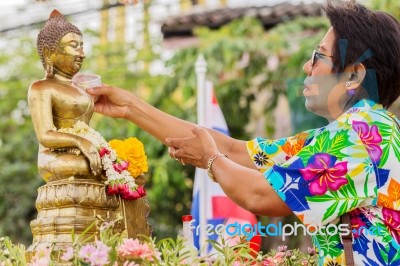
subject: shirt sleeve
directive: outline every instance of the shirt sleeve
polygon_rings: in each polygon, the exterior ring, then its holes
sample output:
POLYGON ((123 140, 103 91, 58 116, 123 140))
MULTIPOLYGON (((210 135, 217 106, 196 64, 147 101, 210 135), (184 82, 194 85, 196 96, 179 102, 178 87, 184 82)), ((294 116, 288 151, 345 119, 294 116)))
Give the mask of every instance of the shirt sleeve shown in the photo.
POLYGON ((314 128, 313 130, 305 131, 290 137, 283 138, 275 140, 272 140, 260 138, 256 138, 247 142, 246 144, 249 155, 251 159, 257 168, 260 172, 264 172, 275 164, 282 163, 286 161, 293 156, 298 153, 305 144, 309 141, 316 130, 314 128))
MULTIPOLYGON (((301 147, 296 154, 283 162, 281 160, 272 162, 270 167, 264 171, 264 175, 266 179, 277 193, 300 219, 304 224, 316 226, 324 225, 332 221, 339 216, 355 208, 373 204, 376 194, 376 176, 374 166, 375 164, 366 144, 360 137, 355 129, 361 122, 367 131, 373 131, 374 125, 361 121, 343 122, 334 121, 326 127, 314 133, 312 140, 301 147)), ((288 154, 281 149, 281 153, 288 154)))

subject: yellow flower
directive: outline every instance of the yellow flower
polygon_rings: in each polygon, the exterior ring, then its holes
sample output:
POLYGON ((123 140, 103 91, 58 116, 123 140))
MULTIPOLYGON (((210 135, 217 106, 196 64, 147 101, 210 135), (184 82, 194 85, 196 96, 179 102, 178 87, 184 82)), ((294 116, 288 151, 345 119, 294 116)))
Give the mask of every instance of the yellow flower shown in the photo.
POLYGON ((345 259, 344 252, 342 252, 338 257, 332 258, 329 254, 325 259, 324 265, 331 266, 343 266, 346 264, 344 263, 345 259))
POLYGON ((110 147, 115 150, 119 159, 123 160, 129 163, 128 170, 133 177, 136 177, 148 171, 147 156, 146 156, 143 143, 136 138, 130 138, 123 140, 111 140, 109 143, 110 147))

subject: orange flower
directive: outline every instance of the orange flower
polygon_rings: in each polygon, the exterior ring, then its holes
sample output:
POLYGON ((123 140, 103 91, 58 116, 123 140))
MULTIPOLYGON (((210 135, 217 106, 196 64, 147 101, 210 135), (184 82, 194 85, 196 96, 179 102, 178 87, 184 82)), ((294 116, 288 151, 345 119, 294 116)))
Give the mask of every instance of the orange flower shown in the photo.
POLYGON ((296 135, 292 138, 288 138, 288 141, 281 147, 282 151, 283 151, 287 154, 287 158, 285 159, 288 159, 295 155, 303 148, 305 140, 306 140, 309 134, 304 132, 296 135))
POLYGON ((123 140, 110 140, 109 145, 116 151, 118 158, 129 163, 128 170, 133 177, 136 177, 148 171, 147 157, 145 153, 143 143, 136 138, 130 138, 123 140))

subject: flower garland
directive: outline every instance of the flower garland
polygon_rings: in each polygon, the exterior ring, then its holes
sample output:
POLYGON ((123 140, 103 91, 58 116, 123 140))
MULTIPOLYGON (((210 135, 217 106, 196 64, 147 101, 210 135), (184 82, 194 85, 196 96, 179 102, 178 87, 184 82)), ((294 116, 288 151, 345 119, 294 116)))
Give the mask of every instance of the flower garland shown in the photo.
MULTIPOLYGON (((96 146, 99 152, 103 169, 107 178, 108 179, 104 182, 107 186, 107 193, 110 195, 121 195, 122 198, 126 200, 132 200, 137 199, 146 195, 146 192, 143 186, 138 186, 136 183, 134 178, 148 171, 147 160, 144 150, 143 144, 136 138, 130 138, 124 141, 118 140, 113 140, 109 143, 102 137, 100 133, 95 130, 82 121, 78 121, 72 128, 62 128, 58 130, 58 132, 67 133, 79 136, 88 140, 96 146)), ((79 155, 80 151, 76 154, 79 155)))

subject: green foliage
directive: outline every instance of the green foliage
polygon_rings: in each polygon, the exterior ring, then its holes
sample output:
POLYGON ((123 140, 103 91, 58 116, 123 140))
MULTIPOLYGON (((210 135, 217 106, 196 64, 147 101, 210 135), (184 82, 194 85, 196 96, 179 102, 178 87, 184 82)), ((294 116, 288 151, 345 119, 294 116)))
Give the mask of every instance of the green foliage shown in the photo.
POLYGON ((29 114, 26 97, 28 88, 34 77, 41 77, 43 74, 41 70, 40 60, 30 39, 22 38, 24 39, 11 41, 7 50, 4 50, 0 57, 0 63, 2 70, 2 78, 0 82, 0 114, 1 118, 0 123, 0 215, 0 235, 9 235, 15 240, 26 244, 30 242, 31 236, 29 222, 37 216, 34 207, 37 193, 36 189, 42 182, 38 176, 36 164, 37 154, 37 144, 29 114))
POLYGON ((372 9, 381 10, 387 12, 392 15, 398 19, 400 18, 400 2, 396 0, 368 0, 368 4, 372 9))

